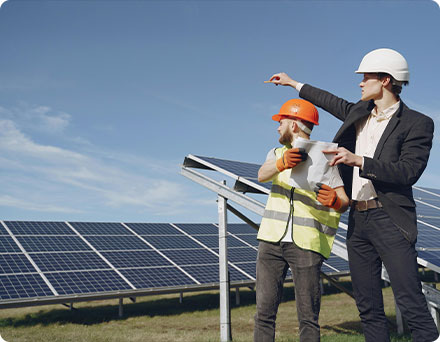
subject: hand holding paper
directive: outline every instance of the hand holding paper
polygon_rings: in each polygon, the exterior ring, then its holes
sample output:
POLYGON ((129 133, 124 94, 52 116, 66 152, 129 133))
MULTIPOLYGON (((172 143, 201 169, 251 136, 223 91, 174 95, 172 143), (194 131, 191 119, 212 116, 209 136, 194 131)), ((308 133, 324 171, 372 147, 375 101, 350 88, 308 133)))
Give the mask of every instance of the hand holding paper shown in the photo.
POLYGON ((344 164, 349 166, 353 166, 362 167, 362 157, 354 154, 346 149, 347 148, 340 147, 339 148, 332 150, 323 150, 322 152, 327 155, 334 155, 332 160, 329 163, 330 166, 332 166, 340 164, 344 164))
POLYGON ((337 143, 332 143, 319 141, 315 141, 297 137, 294 141, 294 147, 299 148, 303 148, 308 155, 307 160, 301 163, 293 169, 288 184, 296 188, 313 191, 317 183, 331 184, 334 187, 333 181, 336 177, 339 178, 339 174, 337 168, 329 166, 329 162, 333 155, 328 155, 323 153, 323 150, 333 151, 338 149, 337 143))
POLYGON ((307 154, 303 148, 292 148, 284 152, 283 156, 276 161, 276 166, 279 172, 281 172, 287 169, 289 169, 293 168, 301 162, 306 160, 308 155, 307 154))

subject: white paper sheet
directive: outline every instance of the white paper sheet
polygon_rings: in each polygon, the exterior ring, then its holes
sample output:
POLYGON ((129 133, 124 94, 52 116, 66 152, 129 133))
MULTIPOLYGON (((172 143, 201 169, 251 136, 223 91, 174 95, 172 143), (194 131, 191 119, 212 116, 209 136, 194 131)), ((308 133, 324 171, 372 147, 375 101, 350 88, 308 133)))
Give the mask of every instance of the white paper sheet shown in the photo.
POLYGON ((328 162, 333 158, 333 154, 325 154, 321 152, 324 150, 336 150, 339 144, 335 143, 309 140, 297 137, 294 141, 293 147, 304 148, 308 154, 308 158, 292 169, 291 175, 289 181, 289 185, 298 188, 306 190, 314 190, 316 183, 321 183, 329 185, 333 182, 334 176, 334 172, 338 172, 337 167, 331 167, 328 162))

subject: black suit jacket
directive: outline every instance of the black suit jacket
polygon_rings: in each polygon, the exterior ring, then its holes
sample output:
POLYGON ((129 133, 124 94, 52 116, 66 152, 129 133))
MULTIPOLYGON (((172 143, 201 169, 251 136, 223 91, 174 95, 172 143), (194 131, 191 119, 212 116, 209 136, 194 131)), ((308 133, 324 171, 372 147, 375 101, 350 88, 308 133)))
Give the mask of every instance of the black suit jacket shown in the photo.
MULTIPOLYGON (((384 209, 401 232, 411 243, 415 243, 417 238, 417 226, 415 206, 412 190, 412 185, 416 183, 426 167, 432 145, 434 126, 432 119, 425 115, 410 109, 401 101, 398 111, 393 115, 377 145, 373 158, 364 157, 364 167, 360 172, 360 176, 371 180, 379 199, 383 205, 384 209)), ((374 101, 351 103, 323 90, 305 84, 300 91, 300 96, 327 111, 344 122, 333 139, 340 145, 353 152, 355 151, 356 137, 355 122, 369 115, 374 107, 374 101)), ((351 196, 353 168, 342 164, 340 170, 347 195, 351 196)))

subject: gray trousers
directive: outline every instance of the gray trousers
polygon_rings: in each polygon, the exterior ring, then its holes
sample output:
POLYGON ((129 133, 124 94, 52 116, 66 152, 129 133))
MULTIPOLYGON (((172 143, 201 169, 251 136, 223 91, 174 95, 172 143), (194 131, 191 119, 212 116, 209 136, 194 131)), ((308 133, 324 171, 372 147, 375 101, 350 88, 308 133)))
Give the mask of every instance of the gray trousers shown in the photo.
POLYGON ((257 310, 255 315, 254 342, 264 342, 275 341, 275 324, 278 307, 281 301, 284 281, 289 266, 292 272, 295 286, 295 295, 299 325, 300 342, 315 342, 320 341, 320 327, 318 323, 321 296, 319 280, 323 258, 320 254, 310 251, 301 249, 293 243, 282 243, 274 244, 261 241, 259 245, 257 261, 256 300, 256 306, 257 310))

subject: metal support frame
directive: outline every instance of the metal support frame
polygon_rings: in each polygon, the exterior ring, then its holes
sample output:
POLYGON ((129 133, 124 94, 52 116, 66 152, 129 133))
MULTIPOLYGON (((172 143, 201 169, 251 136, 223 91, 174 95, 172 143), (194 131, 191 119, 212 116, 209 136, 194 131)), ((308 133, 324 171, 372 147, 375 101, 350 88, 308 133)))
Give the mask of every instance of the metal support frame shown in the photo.
MULTIPOLYGON (((218 197, 219 233, 219 275, 220 297, 220 342, 232 341, 231 332, 230 304, 229 301, 230 287, 228 267, 227 244, 227 199, 219 194, 218 197)), ((223 185, 225 185, 226 181, 223 181, 223 185)))
POLYGON ((119 298, 119 310, 118 315, 121 319, 123 316, 123 298, 119 298))

